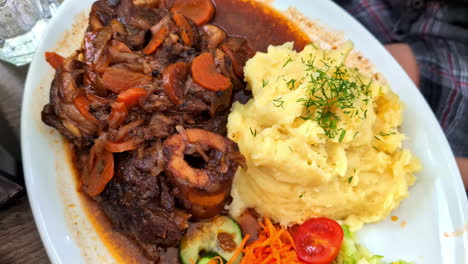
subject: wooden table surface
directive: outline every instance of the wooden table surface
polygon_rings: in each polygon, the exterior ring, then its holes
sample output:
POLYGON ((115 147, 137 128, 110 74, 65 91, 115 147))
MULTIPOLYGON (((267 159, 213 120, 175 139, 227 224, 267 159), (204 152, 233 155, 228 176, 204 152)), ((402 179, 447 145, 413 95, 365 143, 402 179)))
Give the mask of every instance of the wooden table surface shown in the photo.
MULTIPOLYGON (((38 233, 26 195, 16 198, 7 205, 0 208, 0 264, 46 264, 50 263, 38 233)), ((7 63, 0 62, 0 102, 0 119, 5 120, 8 124, 1 124, 0 129, 0 145, 12 154, 18 160, 20 160, 19 141, 19 128, 21 101, 26 74, 28 70, 28 66, 16 67, 7 63)))
POLYGON ((27 197, 24 195, 21 197, 17 198, 8 205, 0 209, 0 264, 46 264, 50 263, 40 238, 35 224, 27 197))

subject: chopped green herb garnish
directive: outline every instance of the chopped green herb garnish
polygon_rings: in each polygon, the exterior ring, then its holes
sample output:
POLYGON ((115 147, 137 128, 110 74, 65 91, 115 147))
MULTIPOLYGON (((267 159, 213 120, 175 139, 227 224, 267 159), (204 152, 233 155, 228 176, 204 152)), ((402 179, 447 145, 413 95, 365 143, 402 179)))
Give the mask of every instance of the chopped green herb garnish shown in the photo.
POLYGON ((324 66, 326 66, 329 70, 330 66, 330 65, 323 60, 320 60, 324 66))
POLYGON ((255 137, 256 137, 257 133, 256 129, 252 130, 251 126, 250 128, 249 126, 250 133, 255 137))
POLYGON ((397 133, 393 131, 392 132, 384 133, 385 132, 380 132, 379 135, 382 136, 387 136, 394 135, 397 133))
POLYGON ((283 64, 282 68, 286 67, 291 61, 292 63, 292 59, 290 56, 284 64, 283 64))
POLYGON ((299 198, 302 198, 304 195, 304 193, 301 193, 299 196, 299 198))
POLYGON ((376 136, 374 136, 375 139, 381 141, 381 139, 376 136))
POLYGON ((339 142, 343 142, 342 141, 346 133, 346 130, 343 129, 341 133, 339 138, 339 142))
POLYGON ((293 90, 295 88, 295 84, 296 80, 295 79, 291 79, 291 80, 286 83, 286 84, 289 89, 289 90, 293 90))
POLYGON ((363 90, 365 95, 368 96, 370 95, 370 86, 372 83, 373 79, 371 79, 368 84, 364 87, 363 86, 364 90, 363 90))
POLYGON ((353 178, 353 176, 351 176, 347 179, 349 184, 350 182, 351 184, 351 182, 353 178))
POLYGON ((376 147, 372 145, 373 148, 378 151, 382 151, 376 147))
MULTIPOLYGON (((327 137, 334 138, 335 136, 344 137, 344 132, 339 128, 338 124, 341 120, 339 115, 338 108, 344 114, 352 116, 358 116, 360 112, 356 108, 355 104, 357 100, 368 102, 369 98, 368 88, 371 82, 365 84, 357 77, 361 83, 360 85, 349 80, 348 75, 348 69, 343 65, 336 67, 332 73, 328 73, 331 67, 326 61, 322 60, 326 69, 318 68, 314 66, 314 59, 311 55, 309 60, 301 60, 306 67, 306 71, 310 71, 307 89, 306 97, 296 100, 304 105, 306 109, 301 118, 305 120, 313 120, 317 122, 319 126, 323 128, 327 137)), ((367 112, 362 108, 362 116, 358 117, 362 119, 367 118, 367 112)))
POLYGON ((309 76, 309 73, 307 71, 311 71, 315 69, 314 64, 316 57, 315 55, 312 59, 312 53, 311 55, 310 53, 309 60, 305 61, 301 58, 302 63, 307 67, 306 69, 306 75, 309 76))
POLYGON ((262 81, 262 88, 263 88, 267 86, 269 81, 263 80, 262 81))
POLYGON ((288 146, 291 152, 292 151, 293 151, 291 147, 289 146, 288 146))
POLYGON ((284 109, 283 105, 285 101, 281 99, 283 98, 281 97, 278 98, 273 100, 274 103, 273 103, 275 107, 282 107, 284 109))

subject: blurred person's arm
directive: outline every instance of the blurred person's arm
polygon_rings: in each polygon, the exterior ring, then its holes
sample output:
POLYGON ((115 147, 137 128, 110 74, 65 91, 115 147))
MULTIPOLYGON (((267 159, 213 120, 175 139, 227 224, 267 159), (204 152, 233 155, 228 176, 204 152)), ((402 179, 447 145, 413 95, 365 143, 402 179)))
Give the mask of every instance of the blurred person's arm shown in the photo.
POLYGON ((408 44, 404 43, 394 43, 385 45, 385 47, 392 55, 402 67, 411 79, 415 84, 417 86, 419 86, 419 68, 417 63, 416 58, 411 48, 408 44))

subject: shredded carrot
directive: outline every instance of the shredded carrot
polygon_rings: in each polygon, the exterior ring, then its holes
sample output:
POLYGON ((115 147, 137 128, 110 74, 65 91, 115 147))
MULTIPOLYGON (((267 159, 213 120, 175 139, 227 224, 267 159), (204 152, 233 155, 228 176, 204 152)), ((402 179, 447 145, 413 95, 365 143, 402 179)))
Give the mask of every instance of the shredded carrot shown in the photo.
POLYGON ((243 250, 244 256, 240 264, 249 264, 253 263, 268 264, 304 264, 306 263, 300 260, 295 250, 294 240, 288 230, 275 225, 266 217, 260 225, 261 230, 256 241, 249 245, 243 250))
POLYGON ((239 256, 242 252, 242 250, 245 246, 247 242, 250 237, 250 235, 248 234, 246 234, 241 242, 234 252, 232 257, 230 259, 226 264, 231 264, 235 262, 238 258, 239 256))
MULTIPOLYGON (((250 235, 246 234, 242 241, 233 253, 233 255, 226 264, 233 264, 243 252, 244 255, 240 263, 241 264, 307 264, 300 260, 295 250, 295 246, 294 241, 289 231, 273 224, 268 218, 265 218, 263 222, 259 223, 261 230, 258 235, 258 239, 251 244, 247 246, 246 245, 250 235)), ((208 264, 224 264, 222 257, 217 256, 209 261, 208 264)), ((194 264, 192 259, 190 264, 194 264)))
POLYGON ((211 259, 210 260, 207 264, 222 264, 224 263, 223 259, 219 256, 217 256, 211 259))

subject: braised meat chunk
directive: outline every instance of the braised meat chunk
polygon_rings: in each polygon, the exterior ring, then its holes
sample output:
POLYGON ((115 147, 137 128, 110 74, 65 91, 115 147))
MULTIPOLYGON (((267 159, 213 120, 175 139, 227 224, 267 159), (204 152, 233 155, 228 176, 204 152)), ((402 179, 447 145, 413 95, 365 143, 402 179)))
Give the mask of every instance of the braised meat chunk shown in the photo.
POLYGON ((142 148, 142 156, 137 149, 126 154, 116 155, 116 166, 114 176, 99 197, 99 201, 116 228, 123 232, 127 233, 140 243, 168 246, 176 246, 188 225, 189 214, 182 209, 177 208, 175 197, 177 191, 165 176, 161 175, 158 164, 162 161, 162 144, 158 141, 146 148, 142 148))
POLYGON ((177 245, 192 219, 211 217, 220 213, 229 197, 232 180, 237 168, 246 164, 236 143, 224 137, 227 115, 235 94, 244 89, 242 68, 247 59, 254 55, 245 39, 230 36, 220 28, 208 23, 214 14, 214 5, 209 0, 201 1, 199 7, 189 5, 183 0, 177 0, 173 7, 167 7, 164 0, 99 0, 92 5, 89 22, 81 48, 67 58, 54 53, 46 53, 46 60, 57 70, 50 91, 50 101, 42 111, 42 122, 55 128, 73 144, 83 192, 97 201, 116 229, 137 243, 148 258, 157 262, 165 258, 159 255, 168 248, 177 245))

